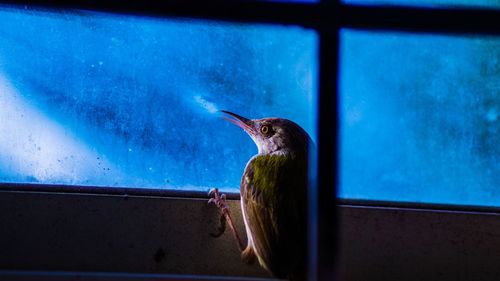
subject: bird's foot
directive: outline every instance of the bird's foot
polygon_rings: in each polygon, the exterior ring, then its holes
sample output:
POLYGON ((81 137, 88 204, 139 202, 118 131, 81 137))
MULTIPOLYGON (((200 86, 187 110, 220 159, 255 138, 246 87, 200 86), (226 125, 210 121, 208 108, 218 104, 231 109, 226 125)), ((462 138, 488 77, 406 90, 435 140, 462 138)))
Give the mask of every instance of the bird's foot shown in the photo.
POLYGON ((220 194, 217 188, 212 188, 209 192, 209 197, 212 197, 208 200, 208 204, 214 204, 221 210, 220 225, 217 233, 211 233, 211 236, 218 237, 224 233, 226 226, 226 222, 228 223, 231 230, 240 250, 242 251, 244 250, 244 246, 240 237, 235 227, 230 213, 229 208, 226 202, 226 194, 220 194))
POLYGON ((213 204, 215 205, 221 210, 220 225, 217 229, 217 232, 209 234, 213 237, 218 237, 222 235, 225 231, 226 227, 226 216, 224 211, 225 209, 227 213, 228 207, 226 203, 226 198, 225 194, 220 194, 217 188, 213 188, 208 192, 209 197, 212 197, 208 200, 208 204, 213 204))
POLYGON ((208 192, 209 197, 213 197, 209 199, 208 204, 215 204, 224 214, 228 209, 228 207, 226 203, 226 195, 224 194, 220 194, 217 188, 213 188, 208 192))

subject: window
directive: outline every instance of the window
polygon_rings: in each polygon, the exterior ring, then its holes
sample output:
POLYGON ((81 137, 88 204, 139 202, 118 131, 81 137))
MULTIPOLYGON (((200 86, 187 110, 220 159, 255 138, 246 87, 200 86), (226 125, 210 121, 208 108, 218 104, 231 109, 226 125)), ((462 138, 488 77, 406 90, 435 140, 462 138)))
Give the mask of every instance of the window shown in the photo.
POLYGON ((3 94, 0 98, 2 108, 0 128, 0 182, 152 188, 207 191, 215 186, 225 191, 237 192, 243 167, 256 150, 250 138, 222 119, 219 110, 224 109, 252 118, 279 116, 295 120, 314 136, 312 99, 316 88, 316 37, 313 31, 298 28, 256 24, 235 24, 209 21, 160 19, 92 12, 66 12, 4 8, 0 12, 0 84, 3 94))
MULTIPOLYGON (((88 14, 107 12, 122 14, 126 21, 140 14, 153 15, 147 22, 168 16, 224 20, 234 22, 269 23, 307 27, 308 32, 296 27, 279 29, 306 36, 314 46, 317 34, 318 85, 311 84, 311 92, 319 90, 317 119, 318 165, 313 171, 317 171, 317 183, 311 197, 318 212, 311 215, 313 280, 331 280, 337 229, 340 237, 338 273, 347 280, 469 280, 471 276, 478 279, 493 280, 500 274, 497 263, 500 232, 498 209, 473 206, 466 211, 457 205, 417 204, 423 197, 407 196, 396 199, 414 202, 406 205, 399 201, 392 204, 375 200, 390 200, 396 191, 384 189, 416 178, 405 169, 389 171, 395 165, 413 168, 417 162, 399 161, 407 148, 437 148, 429 145, 435 138, 422 138, 415 142, 414 135, 432 133, 440 127, 407 127, 405 123, 412 123, 419 110, 429 111, 422 99, 431 104, 439 97, 433 91, 413 98, 408 92, 400 98, 391 92, 386 96, 375 82, 380 74, 402 75, 400 71, 389 72, 377 51, 403 59, 408 59, 393 47, 412 43, 412 37, 429 38, 426 34, 451 33, 498 34, 500 25, 500 11, 451 10, 378 6, 359 6, 341 3, 222 2, 220 7, 198 1, 186 3, 157 2, 144 4, 138 1, 116 2, 85 2, 44 3, 32 1, 40 5, 58 9, 57 14, 75 8, 96 11, 88 14), (365 137, 385 146, 385 139, 377 134, 370 134, 373 129, 365 123, 365 115, 376 115, 377 108, 384 108, 384 114, 370 118, 380 129, 412 136, 409 144, 394 142, 389 155, 366 145, 365 137), (338 210, 340 221, 337 225, 333 215, 337 172, 340 177, 341 195, 355 200, 340 200, 338 210), (364 44, 375 40, 374 57, 363 52, 364 44), (403 111, 395 106, 403 100, 411 110, 403 111), (384 165, 376 164, 362 152, 369 152, 384 165), (363 67, 358 59, 373 60, 374 64, 363 67), (415 31, 417 35, 391 34, 399 31, 415 31), (369 188, 373 185, 385 193, 376 195, 369 188), (392 116, 402 113, 404 118, 395 123, 392 116), (346 154, 357 157, 358 162, 347 159, 346 154), (358 165, 365 165, 371 169, 360 170, 358 165), (373 86, 375 90, 369 93, 363 91, 373 86), (335 160, 338 151, 341 158, 338 164, 335 160), (360 67, 365 73, 359 76, 360 67), (387 32, 381 35, 376 30, 387 32)), ((23 278, 28 270, 64 271, 124 272, 133 279, 136 272, 147 273, 191 274, 189 278, 208 279, 202 275, 268 277, 259 267, 246 267, 238 262, 239 254, 228 233, 220 239, 210 238, 208 230, 219 222, 216 210, 206 207, 206 200, 192 198, 201 194, 156 193, 147 189, 131 192, 117 188, 77 189, 74 193, 59 192, 15 192, 11 187, 29 189, 22 185, 3 183, 0 193, 0 224, 8 226, 0 234, 0 267, 9 271, 0 271, 0 276, 23 278)), ((443 157, 432 158, 445 170, 455 158, 468 157, 480 174, 486 166, 496 170, 496 156, 490 155, 476 163, 477 154, 459 153, 455 155, 446 149, 439 151, 443 157)), ((209 93, 189 95, 190 105, 206 114, 216 105, 209 93)), ((383 87, 413 91, 415 87, 406 86, 413 80, 393 80, 387 79, 383 87)), ((24 77, 11 72, 0 80, 7 93, 13 93, 16 88, 11 82, 24 77)), ((481 115, 487 128, 497 117, 487 101, 481 115)), ((455 115, 443 114, 437 106, 429 121, 450 122, 455 115)), ((39 179, 5 173, 0 175, 7 181, 39 182, 39 179)), ((468 109, 470 96, 464 94, 464 100, 454 100, 445 95, 438 98, 452 101, 460 108, 468 109)), ((237 201, 230 201, 231 208, 239 219, 236 226, 243 229, 237 201)), ((415 189, 437 177, 431 173, 414 186, 408 185, 415 189)), ((451 203, 484 203, 481 199, 468 197, 466 202, 459 198, 451 203)), ((451 56, 466 44, 454 44, 447 55, 451 56)), ((433 182, 450 188, 455 178, 443 183, 441 178, 433 182)), ((104 60, 97 59, 93 69, 107 66, 104 60)), ((496 153, 493 145, 473 147, 496 153)), ((113 149, 125 148, 125 154, 137 147, 114 145, 113 149)), ((313 78, 315 51, 306 51, 311 58, 313 78)), ((471 138, 466 136, 451 144, 457 146, 471 138)), ((307 117, 302 123, 315 134, 307 117)), ((418 71, 418 65, 405 65, 407 70, 418 71)), ((446 131, 437 141, 444 143, 448 140, 446 131)), ((62 86, 75 87, 72 81, 62 81, 62 86)), ((433 34, 432 39, 422 40, 423 44, 435 44, 433 34)), ((471 38, 455 38, 456 42, 470 42, 471 38)), ((166 177, 158 177, 162 184, 151 185, 164 187, 166 177)), ((48 186, 43 183, 33 185, 39 189, 48 186)), ((158 278, 176 279, 180 276, 162 276, 158 278)), ((10 102, 12 95, 4 95, 4 101, 10 102)), ((96 130, 91 122, 85 130, 96 130)), ((47 106, 48 101, 40 100, 37 104, 47 106)), ((93 142, 95 136, 83 130, 93 142)), ((34 273, 32 280, 46 273, 34 273)), ((102 272, 89 277, 99 279, 102 272)), ((438 56, 431 50, 426 56, 438 56)), ((64 121, 79 128, 72 120, 64 121)), ((15 6, 14 10, 19 11, 25 7, 15 6)), ((70 113, 81 112, 70 107, 70 113)), ((492 176, 481 180, 497 180, 492 176)), ((477 186, 484 187, 482 183, 472 182, 477 186)), ((99 31, 88 35, 107 33, 99 31)), ((486 101, 479 97, 478 104, 486 101)))
POLYGON ((500 184, 500 155, 498 134, 500 127, 499 117, 500 103, 498 96, 498 49, 500 41, 495 37, 434 35, 403 33, 388 33, 342 30, 341 61, 342 125, 340 136, 342 141, 341 182, 340 196, 344 198, 468 205, 500 206, 500 196, 496 189, 500 184))
MULTIPOLYGON (((0 118, 0 206, 6 210, 0 217, 1 224, 12 225, 1 232, 0 279, 54 277, 75 278, 160 278, 170 280, 179 278, 205 279, 204 275, 269 277, 258 265, 249 267, 239 262, 238 250, 228 234, 216 240, 208 234, 220 223, 217 210, 206 205, 206 190, 213 185, 230 192, 237 192, 242 169, 256 148, 249 138, 217 115, 218 109, 227 109, 252 118, 274 115, 292 119, 304 127, 314 139, 316 134, 314 105, 317 88, 317 33, 298 25, 288 26, 267 24, 263 21, 245 23, 139 16, 139 8, 130 3, 134 15, 111 14, 95 9, 85 10, 63 7, 1 6, 0 11, 0 118)), ((230 201, 239 231, 244 230, 237 202, 230 201)), ((277 7, 281 4, 261 4, 277 7)))

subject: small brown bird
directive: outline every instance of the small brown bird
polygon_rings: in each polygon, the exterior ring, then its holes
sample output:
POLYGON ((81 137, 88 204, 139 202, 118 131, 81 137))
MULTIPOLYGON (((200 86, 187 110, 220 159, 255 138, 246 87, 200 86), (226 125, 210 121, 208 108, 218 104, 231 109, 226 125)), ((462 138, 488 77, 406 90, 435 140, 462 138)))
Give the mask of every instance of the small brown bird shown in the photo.
MULTIPOLYGON (((251 120, 227 111, 221 111, 226 114, 225 119, 240 127, 250 136, 257 146, 258 154, 252 157, 246 165, 240 184, 241 207, 248 239, 247 246, 242 248, 242 257, 244 261, 250 262, 256 258, 262 267, 269 271, 277 278, 287 278, 291 280, 306 280, 308 256, 307 243, 307 216, 308 168, 309 146, 312 142, 309 136, 302 128, 292 121, 281 118, 268 118, 251 120)), ((216 196, 209 201, 216 203, 227 215, 228 220, 237 240, 239 237, 233 228, 227 208, 216 190, 210 192, 216 196)))

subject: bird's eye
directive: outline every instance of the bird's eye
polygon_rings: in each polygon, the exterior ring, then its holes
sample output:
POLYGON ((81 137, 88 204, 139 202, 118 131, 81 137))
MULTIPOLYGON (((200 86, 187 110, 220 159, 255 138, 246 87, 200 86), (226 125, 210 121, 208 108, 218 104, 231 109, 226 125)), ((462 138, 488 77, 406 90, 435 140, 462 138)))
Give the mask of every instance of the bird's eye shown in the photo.
POLYGON ((260 132, 265 135, 267 135, 268 134, 270 130, 269 126, 265 125, 263 125, 262 127, 261 125, 260 132))

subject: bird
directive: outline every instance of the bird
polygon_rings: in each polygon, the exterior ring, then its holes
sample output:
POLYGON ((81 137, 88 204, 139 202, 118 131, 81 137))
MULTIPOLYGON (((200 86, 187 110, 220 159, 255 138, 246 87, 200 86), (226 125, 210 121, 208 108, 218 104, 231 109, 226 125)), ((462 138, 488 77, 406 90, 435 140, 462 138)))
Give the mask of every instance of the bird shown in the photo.
MULTIPOLYGON (((225 119, 241 128, 247 133, 257 146, 258 153, 249 160, 244 169, 240 184, 241 207, 247 238, 246 248, 240 240, 241 257, 247 264, 257 260, 259 264, 277 278, 285 278, 291 281, 307 280, 308 267, 307 226, 308 202, 308 163, 310 146, 314 146, 311 139, 305 130, 291 120, 276 117, 257 119, 249 119, 228 111, 222 110, 225 119)), ((235 231, 227 206, 224 202, 224 195, 220 196, 217 189, 212 189, 210 194, 216 196, 208 201, 215 204, 225 213, 235 236, 239 240, 239 236, 235 231)))

